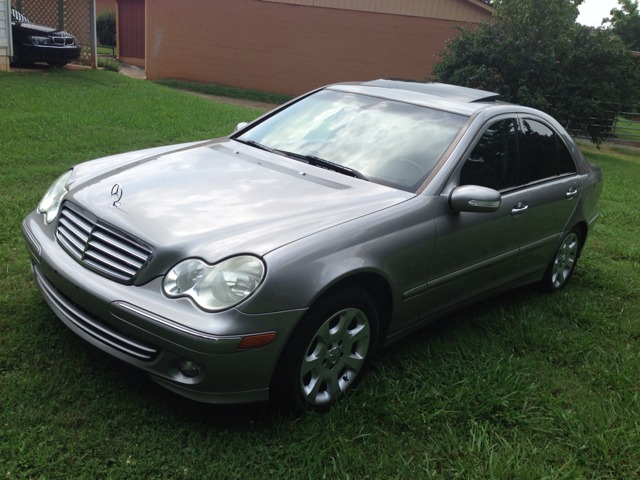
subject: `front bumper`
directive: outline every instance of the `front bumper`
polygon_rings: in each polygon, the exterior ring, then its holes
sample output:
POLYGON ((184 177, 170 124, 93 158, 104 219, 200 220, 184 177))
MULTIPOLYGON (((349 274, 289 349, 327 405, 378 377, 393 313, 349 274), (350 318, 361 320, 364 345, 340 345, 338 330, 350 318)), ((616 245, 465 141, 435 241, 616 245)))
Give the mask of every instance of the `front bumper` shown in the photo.
POLYGON ((81 47, 77 45, 66 45, 62 46, 54 45, 42 45, 22 44, 16 48, 20 48, 21 60, 28 62, 43 62, 57 64, 67 63, 71 61, 76 60, 80 57, 81 51, 81 47))
POLYGON ((186 299, 169 299, 162 294, 160 277, 142 286, 127 286, 109 280, 85 268, 68 255, 56 242, 54 224, 46 225, 42 216, 33 211, 22 223, 23 234, 31 259, 33 272, 38 286, 50 307, 66 326, 88 342, 105 352, 148 373, 154 381, 188 398, 209 403, 237 403, 267 400, 272 375, 283 347, 291 331, 305 311, 297 310, 259 315, 248 315, 236 309, 218 313, 209 313, 198 310, 186 299), (274 331, 278 336, 273 342, 263 347, 252 349, 238 349, 239 343, 245 336, 274 331), (199 329, 193 328, 194 324, 203 326, 199 329))

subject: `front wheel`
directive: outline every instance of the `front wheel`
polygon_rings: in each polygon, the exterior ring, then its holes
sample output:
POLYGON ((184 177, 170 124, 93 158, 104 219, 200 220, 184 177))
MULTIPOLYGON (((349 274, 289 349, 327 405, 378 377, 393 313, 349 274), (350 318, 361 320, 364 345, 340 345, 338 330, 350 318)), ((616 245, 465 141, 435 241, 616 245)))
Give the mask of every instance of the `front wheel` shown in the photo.
POLYGON ((290 338, 277 368, 272 387, 272 393, 275 400, 294 411, 303 411, 311 409, 325 410, 334 404, 351 388, 359 381, 374 351, 378 337, 378 318, 374 302, 367 292, 358 289, 348 288, 320 300, 312 306, 290 338))
POLYGON ((580 252, 582 239, 581 232, 577 229, 572 229, 563 239, 559 248, 548 266, 544 276, 542 285, 544 289, 550 292, 556 291, 562 289, 569 281, 575 269, 580 252))

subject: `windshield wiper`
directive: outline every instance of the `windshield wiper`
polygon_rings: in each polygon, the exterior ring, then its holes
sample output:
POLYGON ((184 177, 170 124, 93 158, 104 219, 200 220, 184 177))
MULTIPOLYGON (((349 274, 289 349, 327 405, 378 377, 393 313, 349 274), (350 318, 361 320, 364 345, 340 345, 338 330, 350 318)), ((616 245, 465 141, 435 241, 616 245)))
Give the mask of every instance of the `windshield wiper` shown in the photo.
POLYGON ((267 151, 271 153, 283 155, 294 159, 299 160, 314 166, 330 170, 349 176, 368 181, 368 179, 360 172, 356 170, 324 159, 316 156, 296 153, 270 147, 253 140, 244 140, 236 139, 248 145, 267 151))
POLYGON ((282 152, 273 148, 267 146, 253 140, 245 140, 235 139, 237 140, 248 145, 255 147, 259 149, 267 151, 271 153, 277 154, 281 154, 282 152))
POLYGON ((368 179, 362 173, 355 169, 341 165, 319 157, 312 155, 295 154, 295 153, 286 152, 286 154, 295 158, 299 158, 311 165, 330 170, 349 176, 368 181, 368 179))

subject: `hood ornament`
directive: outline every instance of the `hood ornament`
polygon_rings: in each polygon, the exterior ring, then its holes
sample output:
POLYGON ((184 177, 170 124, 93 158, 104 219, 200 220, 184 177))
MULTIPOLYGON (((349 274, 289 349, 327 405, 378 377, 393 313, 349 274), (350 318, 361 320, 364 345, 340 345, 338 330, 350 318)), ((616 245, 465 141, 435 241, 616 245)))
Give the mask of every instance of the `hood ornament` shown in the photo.
POLYGON ((121 206, 120 199, 121 201, 123 195, 123 191, 122 187, 118 184, 114 184, 111 190, 111 198, 113 202, 111 206, 117 208, 121 206))

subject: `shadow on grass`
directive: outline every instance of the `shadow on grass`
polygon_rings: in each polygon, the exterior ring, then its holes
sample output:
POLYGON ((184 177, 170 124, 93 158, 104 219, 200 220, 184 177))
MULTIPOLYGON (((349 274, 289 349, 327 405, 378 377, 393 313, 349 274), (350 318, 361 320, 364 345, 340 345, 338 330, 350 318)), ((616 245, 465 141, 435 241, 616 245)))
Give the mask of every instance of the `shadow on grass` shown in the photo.
MULTIPOLYGON (((99 382, 99 389, 115 388, 120 392, 119 401, 129 411, 143 410, 145 414, 136 421, 157 422, 207 434, 216 431, 233 429, 238 432, 249 431, 272 431, 274 427, 295 423, 300 418, 283 411, 271 402, 233 405, 222 405, 201 403, 180 396, 156 384, 144 373, 115 359, 77 338, 73 341, 74 347, 83 351, 84 355, 78 355, 83 361, 83 367, 105 380, 99 382)), ((400 377, 404 367, 410 359, 425 361, 422 357, 424 350, 436 351, 439 357, 450 355, 450 362, 456 362, 460 347, 456 338, 463 335, 465 343, 471 336, 476 346, 467 352, 472 363, 474 352, 491 349, 491 330, 505 328, 504 324, 492 324, 496 311, 520 308, 540 293, 531 287, 525 287, 480 302, 426 325, 407 338, 400 340, 381 352, 372 365, 373 376, 365 376, 364 383, 355 390, 370 390, 365 396, 385 388, 383 379, 378 379, 375 372, 392 370, 400 377)), ((338 408, 350 409, 350 403, 360 401, 349 395, 338 408)), ((322 417, 326 413, 309 413, 322 417)), ((376 404, 375 394, 369 401, 376 404)))

